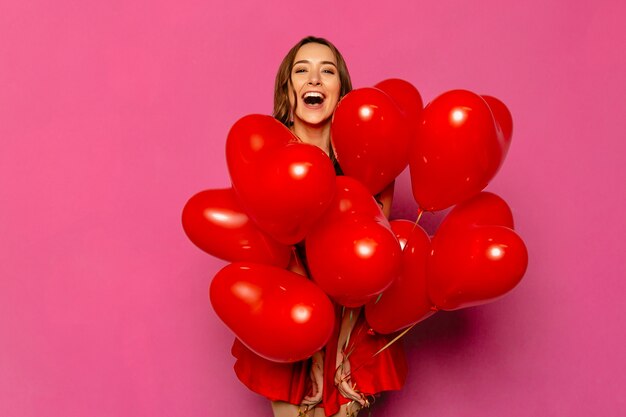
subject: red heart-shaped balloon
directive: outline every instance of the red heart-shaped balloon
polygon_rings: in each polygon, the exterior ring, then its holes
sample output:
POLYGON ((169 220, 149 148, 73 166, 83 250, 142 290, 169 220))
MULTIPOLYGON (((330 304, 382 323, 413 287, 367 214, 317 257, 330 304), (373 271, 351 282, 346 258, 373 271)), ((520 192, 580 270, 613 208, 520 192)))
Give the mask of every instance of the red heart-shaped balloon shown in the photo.
POLYGON ((212 306, 219 317, 247 347, 264 358, 279 362, 292 362, 306 359, 324 347, 332 334, 335 324, 334 307, 326 295, 311 281, 302 276, 286 270, 270 266, 245 262, 229 264, 217 273, 211 284, 209 294, 212 306))
POLYGON ((504 226, 514 230, 514 224, 512 212, 507 203, 500 197, 495 194, 484 191, 455 206, 446 216, 440 225, 437 231, 437 237, 451 230, 456 230, 470 226, 481 225, 495 225, 504 226))
POLYGON ((407 167, 409 145, 412 135, 405 117, 389 95, 376 88, 360 88, 352 91, 342 98, 335 111, 331 126, 331 138, 336 157, 344 173, 361 181, 372 195, 379 193, 407 167))
POLYGON ((440 210, 462 201, 481 191, 495 175, 500 165, 503 153, 502 148, 492 113, 487 104, 479 95, 463 90, 453 90, 439 96, 426 106, 418 138, 411 148, 409 160, 413 195, 422 210, 440 210))
POLYGON ((245 174, 256 160, 268 152, 282 147, 289 143, 295 143, 300 140, 288 129, 278 121, 272 117, 267 115, 253 114, 240 118, 230 129, 226 143, 226 155, 229 171, 236 176, 245 174))
POLYGON ((193 243, 205 252, 222 259, 233 262, 238 261, 247 261, 270 264, 280 267, 286 267, 291 256, 292 246, 280 244, 259 230, 245 212, 237 200, 233 189, 222 189, 204 190, 191 197, 183 208, 182 217, 182 224, 186 234, 193 243))
POLYGON ((379 333, 388 334, 405 328, 429 317, 435 312, 428 296, 427 287, 426 271, 427 259, 431 251, 430 239, 425 231, 419 226, 408 220, 392 220, 391 227, 403 248, 402 257, 402 272, 384 292, 376 299, 368 302, 365 307, 366 318, 372 329, 379 333))
POLYGON ((313 279, 319 287, 340 304, 349 307, 356 307, 362 305, 388 287, 400 272, 401 252, 397 239, 391 230, 388 222, 375 200, 364 186, 354 179, 347 177, 337 177, 337 190, 329 209, 310 232, 305 242, 308 265, 313 279))
POLYGON ((519 283, 527 268, 528 256, 524 242, 512 229, 502 226, 467 226, 469 227, 451 230, 442 235, 436 234, 432 242, 432 252, 428 262, 428 290, 430 299, 437 308, 445 310, 453 310, 487 303, 496 299, 510 291, 519 283))
POLYGON ((348 307, 356 307, 364 304, 387 288, 400 273, 401 263, 401 251, 397 240, 391 231, 386 226, 366 218, 357 216, 353 218, 340 220, 314 230, 307 236, 306 243, 307 258, 312 277, 319 287, 338 303, 348 307))
POLYGON ((507 203, 497 195, 487 192, 482 192, 461 203, 449 212, 437 231, 432 242, 432 252, 428 265, 428 284, 431 301, 440 308, 451 310, 485 303, 501 296, 516 286, 523 276, 527 266, 527 251, 523 241, 512 229, 514 225, 512 213, 507 203))
POLYGON ((302 143, 284 126, 269 116, 251 115, 238 120, 228 134, 226 149, 228 165, 233 187, 243 207, 259 228, 280 242, 286 244, 293 244, 303 240, 310 228, 327 208, 334 194, 335 174, 329 158, 322 150, 315 146, 302 143))
POLYGON ((417 88, 407 81, 393 78, 395 79, 387 79, 376 84, 375 87, 383 91, 389 95, 397 105, 405 116, 407 122, 414 132, 417 133, 419 126, 422 122, 423 104, 422 98, 417 88))

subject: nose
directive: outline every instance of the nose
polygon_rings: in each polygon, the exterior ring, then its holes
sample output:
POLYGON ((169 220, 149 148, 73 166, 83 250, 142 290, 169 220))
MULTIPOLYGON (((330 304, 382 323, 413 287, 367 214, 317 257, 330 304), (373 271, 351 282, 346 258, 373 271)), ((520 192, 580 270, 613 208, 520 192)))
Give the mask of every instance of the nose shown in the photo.
POLYGON ((314 85, 316 86, 321 85, 321 79, 317 73, 318 72, 312 71, 309 73, 309 77, 308 84, 313 86, 314 85))

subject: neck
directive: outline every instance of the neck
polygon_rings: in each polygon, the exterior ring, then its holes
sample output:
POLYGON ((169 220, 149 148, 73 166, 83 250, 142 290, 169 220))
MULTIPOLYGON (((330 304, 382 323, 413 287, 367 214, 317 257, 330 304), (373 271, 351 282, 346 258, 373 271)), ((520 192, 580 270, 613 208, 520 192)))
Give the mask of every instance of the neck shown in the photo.
POLYGON ((306 143, 317 146, 324 151, 327 155, 329 154, 330 138, 330 123, 326 123, 322 126, 316 125, 311 125, 304 123, 295 123, 291 129, 296 136, 306 143))

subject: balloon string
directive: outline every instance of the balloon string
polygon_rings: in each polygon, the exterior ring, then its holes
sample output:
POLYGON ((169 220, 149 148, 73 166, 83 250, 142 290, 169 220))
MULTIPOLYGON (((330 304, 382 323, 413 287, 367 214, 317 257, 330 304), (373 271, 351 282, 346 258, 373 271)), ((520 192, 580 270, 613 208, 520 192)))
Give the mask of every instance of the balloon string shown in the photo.
POLYGON ((413 328, 418 324, 416 322, 402 332, 375 353, 369 358, 362 363, 354 369, 352 369, 348 377, 353 373, 358 370, 366 364, 371 360, 384 351, 399 340, 409 332, 413 328))
POLYGON ((411 233, 411 235, 417 226, 424 212, 425 211, 421 208, 418 208, 416 221, 415 222, 411 233))
POLYGON ((418 207, 417 218, 415 224, 419 223, 420 220, 424 212, 424 210, 420 207, 419 209, 418 207))
MULTIPOLYGON (((350 309, 349 312, 350 316, 349 317, 349 321, 348 326, 349 324, 349 330, 347 336, 346 341, 344 345, 344 350, 346 350, 349 345, 350 340, 353 328, 352 322, 354 318, 353 315, 353 309, 350 309)), ((344 305, 342 315, 342 321, 343 323, 343 318, 345 314, 346 307, 344 305)))
POLYGON ((417 216, 417 217, 411 232, 406 242, 404 247, 406 248, 408 245, 415 229, 417 227, 420 220, 424 212, 424 210, 420 207, 418 207, 417 216))
POLYGON ((416 322, 394 338, 394 339, 389 342, 372 356, 372 358, 376 357, 379 354, 388 348, 405 335, 418 323, 416 322))

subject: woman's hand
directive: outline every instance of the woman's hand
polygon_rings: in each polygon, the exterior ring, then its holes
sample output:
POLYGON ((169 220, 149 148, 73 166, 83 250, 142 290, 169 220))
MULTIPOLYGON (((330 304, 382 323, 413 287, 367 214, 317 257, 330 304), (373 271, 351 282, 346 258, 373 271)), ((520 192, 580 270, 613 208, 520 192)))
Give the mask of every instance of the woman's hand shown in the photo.
POLYGON ((355 389, 352 385, 350 375, 351 372, 350 363, 347 356, 340 349, 337 353, 337 366, 335 376, 335 384, 341 395, 347 398, 357 402, 363 407, 367 407, 369 403, 363 394, 355 390, 355 389))
POLYGON ((324 352, 320 351, 315 353, 312 358, 312 363, 310 373, 312 384, 311 394, 304 397, 302 404, 303 405, 311 407, 316 405, 322 400, 323 386, 324 352))

